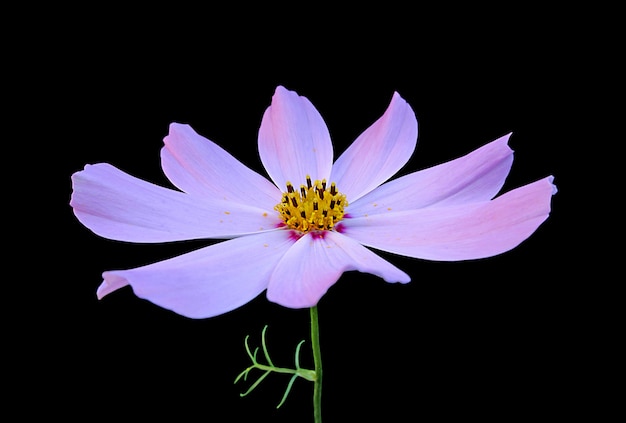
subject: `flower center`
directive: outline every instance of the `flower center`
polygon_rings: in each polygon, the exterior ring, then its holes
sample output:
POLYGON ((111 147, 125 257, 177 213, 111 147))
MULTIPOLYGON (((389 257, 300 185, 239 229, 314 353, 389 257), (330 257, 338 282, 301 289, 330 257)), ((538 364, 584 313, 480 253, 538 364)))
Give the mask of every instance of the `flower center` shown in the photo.
POLYGON ((285 224, 292 229, 302 232, 321 230, 332 230, 335 224, 344 217, 344 208, 348 205, 345 195, 338 192, 335 183, 331 183, 330 190, 326 186, 326 180, 312 182, 310 176, 306 176, 306 185, 301 185, 300 190, 296 191, 291 183, 287 182, 287 192, 283 193, 281 202, 274 207, 278 211, 285 224))

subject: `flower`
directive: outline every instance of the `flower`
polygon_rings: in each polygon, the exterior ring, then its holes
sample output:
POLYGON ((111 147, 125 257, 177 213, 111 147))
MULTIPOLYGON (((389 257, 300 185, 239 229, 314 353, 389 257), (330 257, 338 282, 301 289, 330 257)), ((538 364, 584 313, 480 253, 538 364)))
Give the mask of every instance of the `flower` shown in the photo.
POLYGON ((410 277, 371 249, 380 250, 420 259, 454 261, 484 258, 508 251, 529 237, 549 216, 551 197, 556 191, 551 175, 496 197, 504 183, 514 159, 507 134, 462 157, 388 181, 406 164, 417 144, 417 120, 409 104, 396 92, 384 114, 360 135, 333 164, 333 146, 324 120, 309 100, 279 85, 262 119, 258 139, 259 158, 272 181, 254 172, 213 142, 196 133, 188 124, 171 123, 161 151, 162 171, 177 189, 162 187, 134 177, 104 162, 88 166, 72 175, 73 190, 70 203, 80 223, 104 238, 137 243, 157 243, 196 239, 222 239, 217 243, 188 253, 134 269, 105 271, 96 295, 100 298, 129 284, 137 296, 192 319, 219 315, 244 305, 265 291, 269 300, 290 308, 313 307, 344 272, 353 270, 374 274, 389 282, 409 283, 410 277))

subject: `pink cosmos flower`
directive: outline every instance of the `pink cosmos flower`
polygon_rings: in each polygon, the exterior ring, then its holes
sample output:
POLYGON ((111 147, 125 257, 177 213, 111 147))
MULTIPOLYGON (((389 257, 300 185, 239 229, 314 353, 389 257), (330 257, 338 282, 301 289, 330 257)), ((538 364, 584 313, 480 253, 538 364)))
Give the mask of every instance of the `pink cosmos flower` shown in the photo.
POLYGON ((279 86, 262 118, 258 140, 259 155, 271 181, 251 170, 217 145, 196 133, 190 126, 172 122, 161 152, 162 169, 177 190, 142 181, 106 163, 89 165, 72 176, 73 191, 70 203, 78 220, 95 233, 109 239, 140 243, 157 243, 206 238, 227 240, 182 255, 134 269, 106 271, 97 293, 98 299, 129 284, 137 296, 190 318, 205 318, 228 312, 252 300, 265 291, 269 300, 290 308, 313 307, 344 272, 353 270, 374 274, 389 282, 409 283, 410 277, 369 248, 421 259, 451 261, 484 258, 508 251, 529 237, 549 215, 551 198, 556 191, 552 175, 496 197, 503 185, 513 161, 513 152, 508 146, 509 133, 460 158, 386 182, 408 161, 417 144, 417 122, 411 107, 395 92, 384 114, 363 132, 333 164, 333 146, 324 120, 308 99, 279 86))

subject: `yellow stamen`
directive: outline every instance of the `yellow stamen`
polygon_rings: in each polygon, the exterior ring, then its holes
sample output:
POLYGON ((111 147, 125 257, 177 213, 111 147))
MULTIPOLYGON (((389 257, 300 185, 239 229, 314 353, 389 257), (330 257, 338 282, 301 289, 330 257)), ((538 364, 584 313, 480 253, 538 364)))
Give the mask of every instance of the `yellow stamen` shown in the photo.
POLYGON ((275 206, 285 224, 292 229, 305 233, 310 231, 325 230, 331 230, 344 217, 344 208, 348 205, 345 195, 339 192, 334 182, 330 185, 330 191, 325 190, 327 183, 325 179, 321 181, 317 180, 313 181, 307 174, 306 185, 300 185, 300 191, 295 190, 290 182, 286 183, 287 191, 283 195, 280 203, 275 206))

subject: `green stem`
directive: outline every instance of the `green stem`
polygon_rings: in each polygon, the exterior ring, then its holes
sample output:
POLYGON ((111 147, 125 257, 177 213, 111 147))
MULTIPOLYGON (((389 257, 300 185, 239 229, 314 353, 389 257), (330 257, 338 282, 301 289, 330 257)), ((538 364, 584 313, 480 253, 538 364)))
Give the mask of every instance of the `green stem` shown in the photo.
POLYGON ((310 307, 311 325, 311 335, 315 374, 313 399, 314 415, 314 423, 322 423, 321 410, 322 376, 322 371, 321 352, 319 340, 319 327, 317 306, 310 307))

